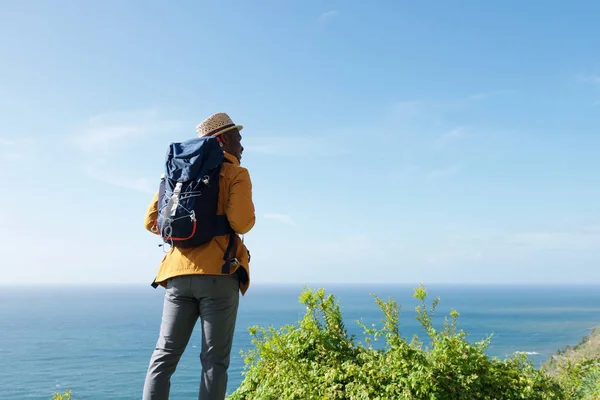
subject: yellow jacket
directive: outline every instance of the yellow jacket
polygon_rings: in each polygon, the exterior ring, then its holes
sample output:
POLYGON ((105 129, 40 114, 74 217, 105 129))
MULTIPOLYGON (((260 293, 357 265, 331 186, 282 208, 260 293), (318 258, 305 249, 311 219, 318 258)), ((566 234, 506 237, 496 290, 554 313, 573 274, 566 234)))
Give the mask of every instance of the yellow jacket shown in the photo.
MULTIPOLYGON (((239 236, 249 232, 255 224, 255 211, 252 199, 252 186, 248 170, 240 165, 236 157, 225 152, 225 159, 222 166, 219 179, 219 193, 217 209, 217 215, 226 215, 231 227, 236 233, 234 237, 237 247, 236 256, 240 264, 238 268, 232 265, 230 273, 235 273, 240 266, 245 270, 247 279, 240 281, 240 289, 243 296, 250 285, 249 252, 239 236)), ((165 286, 168 279, 177 276, 195 274, 222 275, 221 269, 224 262, 223 257, 229 243, 229 235, 216 236, 209 242, 201 246, 190 248, 182 248, 172 247, 162 260, 155 281, 159 285, 165 286)), ((146 229, 153 233, 158 234, 156 229, 158 213, 158 191, 151 202, 146 213, 144 221, 146 229)))

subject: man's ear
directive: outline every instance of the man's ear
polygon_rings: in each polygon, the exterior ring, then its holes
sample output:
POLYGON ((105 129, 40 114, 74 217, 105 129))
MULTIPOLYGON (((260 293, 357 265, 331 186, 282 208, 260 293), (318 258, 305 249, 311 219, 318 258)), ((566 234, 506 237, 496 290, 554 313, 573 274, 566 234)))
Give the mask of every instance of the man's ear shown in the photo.
POLYGON ((229 132, 225 132, 218 136, 218 139, 222 142, 220 143, 227 144, 229 142, 229 138, 228 136, 229 132))

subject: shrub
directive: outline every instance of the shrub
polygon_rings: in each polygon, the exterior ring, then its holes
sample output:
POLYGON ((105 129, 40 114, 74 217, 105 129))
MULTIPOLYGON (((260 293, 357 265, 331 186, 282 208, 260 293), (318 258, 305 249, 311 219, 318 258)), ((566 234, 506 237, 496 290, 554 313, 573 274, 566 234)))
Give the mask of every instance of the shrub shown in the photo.
POLYGON ((230 400, 321 399, 335 400, 350 399, 425 399, 429 400, 478 399, 565 399, 564 392, 557 382, 543 372, 536 369, 525 355, 516 355, 504 360, 488 357, 485 353, 490 337, 475 343, 470 343, 465 332, 457 330, 458 313, 453 310, 438 331, 431 321, 440 298, 435 299, 430 307, 426 304, 427 293, 424 286, 415 289, 414 297, 421 303, 416 308, 416 317, 430 339, 427 346, 415 336, 409 341, 399 334, 399 305, 392 299, 385 301, 374 298, 383 314, 382 327, 369 328, 361 324, 365 334, 365 344, 357 343, 354 337, 347 334, 338 302, 332 295, 326 295, 324 290, 305 289, 299 299, 308 309, 298 325, 287 325, 277 330, 273 328, 250 327, 254 348, 245 353, 245 378, 241 385, 231 396, 230 400), (385 338, 385 347, 378 349, 372 346, 373 340, 381 337, 385 338))
POLYGON ((71 391, 69 390, 62 394, 58 393, 55 392, 53 395, 52 400, 71 400, 71 391))
POLYGON ((562 360, 556 367, 555 373, 557 381, 561 386, 569 399, 578 400, 596 400, 600 399, 600 358, 578 360, 574 361, 569 359, 562 360))

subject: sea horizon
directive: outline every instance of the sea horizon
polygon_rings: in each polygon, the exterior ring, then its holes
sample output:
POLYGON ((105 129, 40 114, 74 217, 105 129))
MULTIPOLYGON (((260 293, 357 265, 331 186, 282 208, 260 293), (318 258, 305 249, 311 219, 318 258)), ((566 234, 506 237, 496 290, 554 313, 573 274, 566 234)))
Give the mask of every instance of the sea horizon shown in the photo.
MULTIPOLYGON (((429 283, 423 282, 354 282, 338 282, 317 281, 313 282, 251 282, 251 288, 256 287, 273 287, 277 286, 296 287, 300 288, 307 286, 311 288, 318 287, 358 286, 405 287, 419 287, 422 283, 425 288, 432 287, 543 287, 581 287, 600 288, 600 282, 548 283, 522 282, 511 283, 481 282, 483 283, 471 282, 433 282, 429 283)), ((51 287, 108 287, 112 286, 127 287, 147 287, 153 289, 150 285, 150 282, 134 282, 33 282, 35 283, 28 282, 0 283, 0 288, 11 288, 17 286, 23 288, 46 286, 51 287)))

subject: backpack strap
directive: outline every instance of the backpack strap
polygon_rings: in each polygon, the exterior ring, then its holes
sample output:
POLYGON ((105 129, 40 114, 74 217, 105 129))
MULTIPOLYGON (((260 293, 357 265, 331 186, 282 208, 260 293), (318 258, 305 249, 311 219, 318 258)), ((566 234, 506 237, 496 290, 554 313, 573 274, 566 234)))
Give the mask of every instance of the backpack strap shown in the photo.
POLYGON ((216 215, 215 227, 214 232, 214 236, 219 236, 229 234, 233 234, 234 232, 229 223, 226 215, 216 215))
POLYGON ((223 274, 230 274, 232 262, 238 262, 235 256, 237 252, 237 247, 235 244, 235 238, 236 234, 230 225, 226 215, 217 215, 216 219, 214 235, 217 236, 228 234, 229 238, 228 244, 223 256, 224 264, 222 265, 221 272, 223 274))
POLYGON ((222 274, 231 274, 231 264, 235 263, 239 264, 239 262, 235 256, 237 252, 237 248, 235 238, 235 233, 229 233, 229 242, 226 250, 223 257, 224 263, 222 266, 221 271, 222 274))

